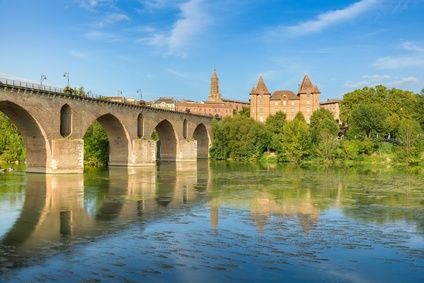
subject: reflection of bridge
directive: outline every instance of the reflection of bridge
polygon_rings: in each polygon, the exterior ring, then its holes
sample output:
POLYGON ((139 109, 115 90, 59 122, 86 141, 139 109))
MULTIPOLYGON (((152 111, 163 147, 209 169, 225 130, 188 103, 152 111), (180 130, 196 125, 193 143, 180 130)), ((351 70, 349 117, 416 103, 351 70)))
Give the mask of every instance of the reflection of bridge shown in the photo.
POLYGON ((199 158, 208 158, 208 151, 212 140, 211 127, 212 121, 210 117, 164 110, 148 107, 114 102, 98 99, 65 94, 59 89, 48 88, 22 82, 0 79, 0 110, 16 125, 24 140, 27 155, 26 166, 28 172, 59 173, 83 173, 83 155, 84 151, 83 138, 90 125, 96 120, 102 125, 106 132, 109 140, 109 165, 136 167, 156 164, 157 155, 160 160, 185 161, 193 161, 199 158), (155 129, 159 135, 160 142, 158 144, 150 138, 155 129))
POLYGON ((101 236, 110 228, 105 221, 118 220, 125 228, 128 220, 143 217, 148 218, 157 214, 186 203, 194 203, 205 197, 204 192, 209 191, 210 182, 208 175, 198 176, 198 167, 203 174, 207 168, 207 161, 201 162, 167 163, 161 166, 170 166, 169 170, 156 170, 156 167, 128 168, 110 168, 108 178, 93 179, 84 180, 84 174, 68 174, 64 175, 46 174, 26 174, 26 181, 25 200, 20 214, 13 226, 5 235, 0 235, 0 247, 8 247, 12 246, 24 253, 42 247, 46 241, 55 243, 60 242, 69 235, 76 241, 82 238, 101 236), (91 182, 94 182, 92 187, 103 189, 90 191, 91 182))

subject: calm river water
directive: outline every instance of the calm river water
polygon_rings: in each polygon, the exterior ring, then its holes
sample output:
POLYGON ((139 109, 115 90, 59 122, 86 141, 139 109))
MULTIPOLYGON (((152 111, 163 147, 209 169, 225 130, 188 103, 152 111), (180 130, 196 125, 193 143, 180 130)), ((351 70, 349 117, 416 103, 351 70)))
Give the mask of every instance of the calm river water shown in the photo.
POLYGON ((18 170, 0 174, 0 282, 259 282, 424 282, 424 169, 417 170, 381 167, 354 167, 333 169, 315 168, 301 168, 290 166, 240 165, 228 163, 165 163, 153 168, 114 168, 88 171, 84 174, 60 175, 27 174, 18 170))

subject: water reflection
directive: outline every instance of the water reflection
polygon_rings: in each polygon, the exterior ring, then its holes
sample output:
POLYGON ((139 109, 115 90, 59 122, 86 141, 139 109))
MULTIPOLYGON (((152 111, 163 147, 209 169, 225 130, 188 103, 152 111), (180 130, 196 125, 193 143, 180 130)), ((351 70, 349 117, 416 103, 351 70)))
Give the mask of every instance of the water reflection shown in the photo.
MULTIPOLYGON (((318 262, 318 254, 335 245, 342 251, 361 245, 363 241, 369 241, 367 248, 372 244, 403 245, 402 250, 413 246, 420 251, 424 250, 424 200, 423 175, 399 170, 348 168, 331 169, 325 168, 299 168, 288 166, 266 166, 259 164, 210 163, 206 162, 193 163, 161 163, 157 167, 135 168, 111 168, 105 171, 88 171, 83 175, 49 175, 16 173, 0 179, 0 201, 2 205, 0 226, 9 223, 0 240, 0 274, 7 268, 36 265, 39 257, 47 258, 69 250, 84 249, 108 237, 113 237, 122 231, 126 235, 133 225, 137 226, 137 234, 128 233, 127 240, 141 239, 154 245, 158 239, 164 247, 178 243, 185 250, 184 239, 188 237, 196 246, 181 253, 196 262, 192 257, 202 254, 208 254, 210 249, 219 254, 228 252, 208 242, 223 235, 217 242, 229 249, 235 245, 244 247, 237 254, 249 258, 232 265, 241 266, 240 262, 249 262, 251 256, 260 256, 265 251, 271 254, 269 258, 285 255, 281 262, 290 261, 306 254, 318 262), (388 227, 403 228, 408 234, 411 240, 407 242, 405 234, 388 232, 387 241, 379 240, 385 237, 384 232, 376 232, 388 227), (4 203, 9 203, 15 212, 13 221, 6 222, 4 203), (146 231, 146 227, 152 227, 156 222, 166 226, 163 231, 159 229, 146 231), (182 225, 183 237, 171 229, 177 224, 182 225), (258 235, 268 240, 263 242, 254 242, 258 235), (303 253, 304 247, 312 247, 312 251, 303 253), (279 250, 279 246, 285 246, 288 250, 279 250), (240 236, 241 245, 235 237, 240 236)), ((117 259, 125 258, 118 250, 126 245, 120 240, 113 242, 117 259)), ((169 266, 176 263, 165 262, 163 266, 169 266)))

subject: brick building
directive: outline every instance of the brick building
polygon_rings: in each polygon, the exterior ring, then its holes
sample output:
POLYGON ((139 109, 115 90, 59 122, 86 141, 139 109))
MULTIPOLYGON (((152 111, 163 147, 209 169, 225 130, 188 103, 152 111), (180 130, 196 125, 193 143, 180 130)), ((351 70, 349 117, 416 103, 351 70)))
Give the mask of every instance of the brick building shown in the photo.
POLYGON ((187 112, 217 117, 233 116, 233 110, 240 111, 245 107, 249 109, 250 105, 249 102, 245 102, 233 100, 222 98, 221 94, 219 90, 219 79, 216 72, 216 69, 214 69, 211 79, 210 90, 207 101, 197 102, 185 100, 176 103, 176 110, 182 112, 187 112))
POLYGON ((292 120, 298 112, 302 112, 307 122, 309 123, 312 113, 316 110, 320 108, 320 92, 317 86, 313 85, 308 75, 306 74, 302 82, 299 86, 297 94, 290 90, 277 90, 271 95, 267 88, 262 76, 260 76, 256 87, 253 87, 250 93, 250 116, 257 121, 265 122, 267 117, 274 114, 279 111, 286 113, 288 121, 292 120))
POLYGON ((327 101, 321 103, 321 107, 326 109, 330 111, 333 115, 335 120, 340 124, 341 124, 340 117, 339 99, 327 99, 327 101))

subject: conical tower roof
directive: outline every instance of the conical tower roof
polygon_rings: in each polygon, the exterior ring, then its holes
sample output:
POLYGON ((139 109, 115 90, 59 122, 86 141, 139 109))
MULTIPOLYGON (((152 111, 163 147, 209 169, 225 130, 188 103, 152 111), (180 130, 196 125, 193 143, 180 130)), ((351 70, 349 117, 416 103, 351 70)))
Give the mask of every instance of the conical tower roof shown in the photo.
POLYGON ((308 75, 309 74, 306 74, 301 85, 299 89, 299 93, 312 92, 314 89, 314 87, 308 75))
POLYGON ((257 87, 256 88, 256 92, 259 93, 266 94, 270 94, 270 93, 267 88, 262 76, 263 75, 261 75, 258 81, 257 87))

